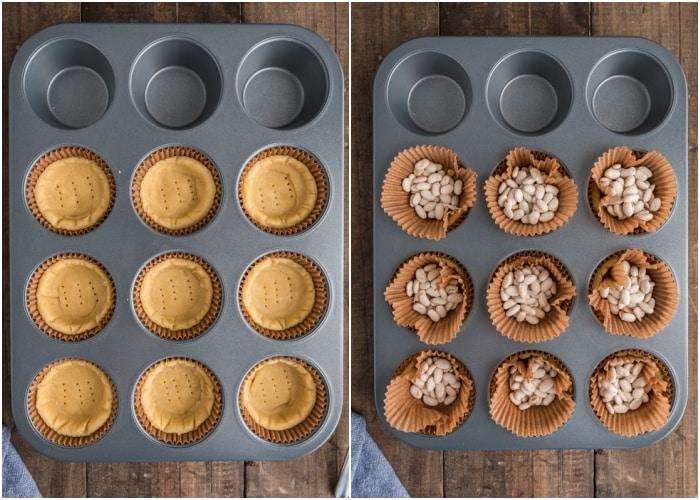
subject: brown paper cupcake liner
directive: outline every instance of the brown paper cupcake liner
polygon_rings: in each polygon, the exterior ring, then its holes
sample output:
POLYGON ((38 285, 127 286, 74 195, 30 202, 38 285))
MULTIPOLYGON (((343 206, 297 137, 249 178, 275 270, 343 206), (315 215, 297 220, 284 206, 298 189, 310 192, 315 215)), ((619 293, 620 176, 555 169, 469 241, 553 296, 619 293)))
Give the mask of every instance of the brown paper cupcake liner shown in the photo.
POLYGON ((90 232, 101 225, 108 217, 113 207, 116 195, 116 183, 111 170, 105 161, 95 153, 85 148, 75 146, 57 148, 43 155, 34 165, 29 173, 25 189, 25 194, 28 206, 32 214, 43 227, 57 234, 64 236, 79 236, 90 232), (108 207, 103 215, 88 227, 74 230, 57 228, 42 215, 34 195, 37 181, 46 168, 57 161, 72 157, 85 158, 94 162, 99 166, 106 176, 109 184, 110 200, 108 207))
POLYGON ((589 305, 607 332, 616 335, 623 335, 643 339, 649 338, 667 327, 673 318, 679 302, 679 294, 676 282, 670 269, 663 261, 652 255, 637 249, 627 249, 613 254, 604 259, 596 268, 589 283, 588 292, 589 305), (624 285, 625 277, 621 262, 625 260, 636 266, 645 268, 651 279, 655 284, 653 295, 655 302, 654 312, 643 317, 641 321, 627 322, 610 312, 608 300, 600 297, 600 290, 609 287, 618 288, 624 285))
POLYGON ((172 236, 182 236, 191 234, 201 229, 211 221, 218 210, 222 197, 222 180, 216 168, 209 158, 197 150, 182 146, 169 146, 155 151, 145 158, 137 168, 134 175, 131 191, 134 207, 138 214, 145 223, 153 229, 161 233, 172 236), (210 172, 216 187, 213 203, 209 211, 202 219, 187 227, 176 229, 166 227, 156 222, 144 211, 140 196, 141 184, 147 171, 158 162, 176 156, 185 156, 193 159, 204 165, 210 172))
POLYGON ((220 419, 223 407, 223 396, 221 387, 217 378, 209 368, 203 364, 192 359, 181 357, 174 357, 162 360, 150 366, 141 376, 137 382, 135 389, 133 403, 136 416, 143 429, 151 436, 159 441, 172 445, 189 445, 204 439, 215 427, 220 419), (214 396, 214 403, 210 414, 208 418, 194 430, 181 434, 165 432, 153 426, 145 414, 141 401, 141 391, 143 384, 150 372, 156 368, 160 364, 172 360, 181 360, 195 363, 205 371, 213 384, 214 396))
POLYGON ((497 165, 492 175, 487 179, 484 187, 487 206, 493 219, 500 228, 507 233, 517 236, 535 236, 549 233, 563 226, 573 215, 576 209, 578 198, 578 191, 575 183, 565 168, 560 164, 556 158, 545 153, 521 148, 515 148, 509 152, 508 156, 497 165), (507 217, 498 203, 500 183, 511 178, 511 173, 516 166, 521 167, 534 167, 546 174, 545 183, 556 186, 559 190, 558 196, 559 206, 552 220, 535 224, 525 224, 507 217))
POLYGON ((490 414, 494 422, 520 437, 538 437, 552 434, 566 423, 573 414, 575 403, 573 396, 573 385, 570 373, 560 360, 548 353, 540 351, 530 350, 516 353, 505 359, 496 369, 491 379, 489 389, 489 406, 490 414), (530 380, 532 376, 530 368, 531 362, 537 358, 542 359, 552 367, 559 374, 554 379, 556 396, 550 405, 532 406, 525 410, 520 410, 509 398, 510 391, 509 380, 511 367, 516 367, 526 380, 530 380))
POLYGON ((562 263, 550 255, 537 251, 523 251, 512 255, 502 262, 494 272, 490 280, 486 295, 487 306, 492 323, 501 334, 510 339, 522 342, 541 342, 550 340, 559 336, 568 328, 570 320, 569 314, 576 294, 576 289, 570 274, 562 263), (504 278, 509 272, 527 265, 540 265, 547 269, 557 288, 556 294, 549 299, 550 310, 535 326, 526 321, 518 322, 515 318, 506 316, 501 297, 501 286, 504 278))
POLYGON ((628 349, 613 353, 601 361, 594 371, 589 383, 589 401, 594 412, 605 427, 616 434, 627 437, 632 437, 658 430, 666 423, 670 415, 670 410, 674 392, 671 376, 666 366, 655 356, 645 351, 634 349, 628 349), (607 380, 610 367, 610 362, 614 360, 619 360, 623 362, 644 362, 644 367, 641 373, 651 388, 648 401, 635 410, 631 410, 621 414, 612 414, 608 412, 599 393, 598 385, 598 375, 604 375, 607 380))
POLYGON ((202 334, 210 328, 218 316, 221 309, 223 291, 221 281, 211 266, 201 258, 191 254, 180 252, 170 252, 159 256, 149 261, 139 273, 135 281, 132 296, 133 303, 136 314, 143 326, 152 333, 167 340, 179 341, 192 339, 202 334), (145 276, 152 267, 166 260, 173 259, 187 259, 201 266, 211 279, 212 289, 212 300, 209 310, 199 323, 188 328, 173 331, 154 322, 145 311, 141 302, 141 289, 145 276))
POLYGON ((26 305, 30 316, 38 328, 44 333, 58 340, 72 342, 82 341, 91 337, 102 331, 112 317, 116 306, 116 289, 112 276, 108 271, 100 262, 93 258, 83 254, 77 253, 63 253, 49 258, 41 264, 32 274, 29 281, 26 292, 26 305), (53 265, 65 259, 80 259, 95 265, 101 269, 109 279, 113 299, 108 312, 100 323, 96 326, 83 332, 74 334, 69 334, 59 331, 47 324, 39 311, 37 303, 38 298, 37 294, 39 282, 44 272, 53 265))
POLYGON ((381 205, 383 209, 404 231, 413 236, 434 240, 439 240, 445 237, 447 233, 462 223, 467 216, 476 199, 476 175, 474 171, 460 163, 455 153, 443 147, 427 146, 423 145, 410 148, 403 151, 394 158, 385 176, 382 188, 381 199, 381 205), (447 173, 455 180, 462 180, 463 184, 462 192, 459 196, 460 203, 456 210, 445 210, 442 220, 421 219, 410 205, 410 194, 405 192, 402 187, 402 182, 413 170, 415 163, 423 158, 442 165, 447 173))
MULTIPOLYGON (((61 446, 70 447, 76 447, 85 446, 93 443, 99 439, 107 433, 115 421, 118 403, 116 390, 112 381, 109 377, 113 403, 110 415, 107 420, 98 430, 91 434, 86 436, 68 436, 58 433, 46 424, 39 414, 36 408, 36 402, 38 385, 52 368, 62 363, 76 360, 81 361, 87 360, 76 358, 65 358, 53 362, 42 369, 32 382, 29 388, 27 399, 27 408, 30 419, 37 430, 41 435, 50 441, 61 446)), ((100 367, 93 363, 89 363, 91 364, 103 371, 100 367)))
POLYGON ((472 281, 465 267, 455 259, 447 254, 436 252, 423 252, 415 255, 406 260, 396 271, 385 291, 384 296, 392 311, 393 316, 398 325, 410 329, 416 333, 422 342, 433 345, 446 343, 452 341, 457 335, 473 305, 474 291, 472 281), (446 317, 436 323, 426 315, 416 312, 413 308, 413 298, 406 295, 406 284, 414 278, 416 270, 432 263, 438 264, 441 269, 441 282, 445 285, 452 279, 456 279, 463 299, 459 307, 448 312, 446 317))
POLYGON ((474 383, 471 375, 465 365, 448 353, 434 350, 430 350, 417 353, 404 360, 396 370, 385 393, 384 404, 384 414, 388 422, 392 427, 404 432, 418 433, 436 436, 443 436, 453 431, 464 423, 468 418, 472 411, 475 399, 474 383), (461 383, 459 395, 453 403, 447 406, 441 403, 434 407, 429 407, 411 395, 409 389, 418 376, 418 368, 427 357, 438 357, 446 359, 450 362, 461 383))
POLYGON ((258 332, 267 337, 277 340, 287 340, 300 337, 308 333, 319 323, 326 309, 328 297, 328 289, 326 280, 317 265, 305 256, 292 252, 281 251, 264 255, 251 264, 245 272, 241 281, 238 294, 239 305, 246 322, 258 332), (302 266, 310 275, 314 286, 315 294, 315 301, 310 312, 304 320, 298 324, 282 330, 273 330, 265 327, 255 322, 243 304, 242 293, 243 285, 248 277, 251 269, 259 262, 271 258, 286 258, 292 260, 302 266))
POLYGON ((319 426, 325 414, 328 403, 327 389, 325 383, 315 368, 301 359, 285 356, 278 356, 264 360, 249 371, 243 380, 239 394, 239 406, 241 415, 246 425, 252 432, 265 441, 280 444, 286 444, 295 443, 309 437, 319 426), (284 359, 292 361, 304 367, 311 375, 316 385, 316 401, 310 413, 304 421, 289 429, 278 431, 269 430, 255 422, 243 404, 243 397, 242 388, 246 386, 247 381, 252 375, 259 364, 284 359))
POLYGON ((588 185, 588 197, 589 205, 597 218, 603 226, 614 234, 623 235, 633 235, 656 232, 669 218, 677 195, 677 185, 673 170, 666 158, 656 152, 633 151, 625 147, 616 147, 605 152, 597 159, 592 170, 588 185), (617 163, 621 164, 624 168, 646 166, 652 173, 651 181, 655 185, 654 196, 661 200, 661 206, 653 215, 652 220, 646 221, 633 217, 621 220, 607 212, 606 205, 612 192, 610 188, 603 187, 600 182, 606 169, 617 163))
POLYGON ((267 149, 257 154, 247 162, 241 173, 238 192, 239 204, 243 212, 250 222, 260 229, 271 234, 283 236, 292 235, 304 231, 316 221, 325 207, 328 196, 328 182, 320 163, 310 154, 302 150, 289 146, 280 146, 267 149), (264 158, 277 155, 289 156, 302 163, 308 168, 316 183, 317 189, 317 196, 315 206, 306 218, 296 225, 286 228, 277 228, 266 225, 256 220, 246 211, 240 191, 240 185, 252 166, 264 158))

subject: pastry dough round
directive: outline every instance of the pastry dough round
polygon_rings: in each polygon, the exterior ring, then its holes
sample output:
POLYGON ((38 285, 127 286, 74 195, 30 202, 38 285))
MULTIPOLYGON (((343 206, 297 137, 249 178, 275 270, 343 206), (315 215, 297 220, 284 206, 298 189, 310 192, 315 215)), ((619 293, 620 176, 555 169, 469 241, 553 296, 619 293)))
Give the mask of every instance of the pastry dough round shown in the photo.
POLYGON ((252 165, 242 180, 241 193, 242 204, 251 219, 262 225, 277 229, 291 227, 305 220, 312 211, 315 206, 318 194, 316 182, 308 167, 301 162, 289 156, 283 155, 274 155, 261 159, 252 165))
POLYGON ((68 157, 55 161, 46 167, 37 179, 33 194, 39 211, 50 224, 58 229, 71 230, 80 230, 91 226, 102 218, 111 205, 111 192, 109 179, 101 167, 95 162, 89 159, 81 157, 68 157))
POLYGON ((306 419, 314 407, 316 400, 316 386, 312 376, 303 366, 291 360, 277 358, 258 364, 247 378, 243 390, 243 403, 245 408, 256 423, 269 430, 277 431, 289 429, 297 425, 306 419))

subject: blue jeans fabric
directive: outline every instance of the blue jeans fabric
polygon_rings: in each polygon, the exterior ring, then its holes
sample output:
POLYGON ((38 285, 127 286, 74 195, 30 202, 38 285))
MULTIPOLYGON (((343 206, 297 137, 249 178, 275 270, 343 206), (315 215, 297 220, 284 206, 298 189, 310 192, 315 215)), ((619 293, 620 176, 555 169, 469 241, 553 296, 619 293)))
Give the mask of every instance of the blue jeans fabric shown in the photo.
POLYGON ((8 497, 23 498, 36 498, 41 496, 34 480, 27 469, 21 458, 10 442, 10 431, 7 427, 3 425, 2 430, 2 496, 6 498, 8 497))

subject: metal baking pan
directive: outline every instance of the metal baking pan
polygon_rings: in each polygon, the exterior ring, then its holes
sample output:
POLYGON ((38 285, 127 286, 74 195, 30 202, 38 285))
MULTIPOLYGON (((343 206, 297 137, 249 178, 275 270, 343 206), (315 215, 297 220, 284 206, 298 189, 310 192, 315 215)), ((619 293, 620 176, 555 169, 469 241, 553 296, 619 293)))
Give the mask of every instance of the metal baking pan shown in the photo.
POLYGON ((382 399, 395 369, 408 356, 426 349, 446 350, 464 363, 475 381, 475 407, 466 422, 445 437, 434 437, 389 429, 399 439, 418 448, 450 450, 593 448, 628 448, 646 446, 668 435, 680 421, 687 402, 688 346, 687 92, 686 81, 678 61, 664 48, 646 39, 622 37, 430 37, 411 40, 392 51, 383 61, 375 78, 373 100, 374 347, 375 399, 380 417, 386 424, 382 399), (439 242, 414 237, 404 232, 380 207, 382 181, 393 158, 404 149, 421 144, 447 147, 477 174, 477 200, 466 219, 439 242), (551 341, 522 344, 500 335, 491 323, 484 298, 490 275, 504 258, 522 250, 544 251, 561 261, 572 275, 577 291, 566 332, 551 341), (615 236, 598 222, 588 204, 586 193, 590 172, 598 156, 616 146, 662 153, 673 167, 679 190, 670 218, 656 233, 634 236, 615 236), (669 326, 649 339, 643 340, 607 334, 587 303, 587 287, 594 269, 606 256, 626 248, 637 248, 661 258, 672 270, 679 288, 680 303, 669 326), (578 205, 573 217, 558 230, 537 237, 516 237, 503 232, 491 218, 484 199, 484 183, 499 162, 516 146, 555 155, 571 174, 578 188, 578 205), (414 333, 397 325, 382 294, 395 270, 406 258, 423 251, 445 252, 460 261, 468 270, 475 288, 474 306, 454 341, 436 346, 422 344, 414 333), (545 351, 559 358, 572 374, 576 406, 572 418, 557 431, 545 437, 520 438, 493 422, 488 411, 488 384, 495 369, 509 354, 530 349, 545 351), (670 416, 662 429, 632 438, 614 435, 599 422, 588 402, 588 381, 596 365, 609 354, 625 348, 645 349, 667 365, 675 387, 670 416))
POLYGON ((11 370, 13 416, 19 431, 32 447, 53 458, 70 461, 274 460, 300 457, 320 447, 334 432, 342 411, 343 309, 343 202, 344 138, 343 75, 336 54, 322 38, 306 29, 289 25, 162 24, 62 24, 38 32, 20 48, 11 68, 9 92, 9 142, 11 370), (147 154, 170 144, 199 150, 213 161, 223 181, 222 202, 211 223, 188 236, 167 236, 148 227, 135 212, 130 195, 133 172, 147 154), (211 264, 223 283, 223 307, 213 327, 192 341, 166 341, 148 332, 137 319, 130 298, 135 277, 146 262, 165 251, 183 251, 197 255, 211 264), (81 357, 100 365, 115 383, 118 401, 116 420, 107 434, 92 444, 77 448, 57 446, 41 436, 28 418, 26 399, 30 382, 45 364, 64 357, 81 357), (82 236, 59 236, 41 226, 30 212, 24 195, 27 172, 41 155, 60 146, 80 146, 99 154, 110 167, 116 181, 116 199, 109 217, 96 229, 82 236), (62 342, 45 335, 32 323, 24 299, 29 275, 49 256, 68 251, 86 254, 103 263, 116 284, 116 309, 105 330, 81 342, 62 342), (310 153, 321 164, 328 183, 328 197, 322 214, 310 228, 291 236, 275 236, 259 230, 244 216, 237 197, 238 178, 245 163, 260 151, 273 146, 292 146, 310 153), (172 356, 190 357, 210 367, 223 388, 223 409, 220 421, 206 438, 189 446, 168 446, 147 435, 138 422, 132 405, 134 385, 145 369, 157 360, 172 356), (260 256, 274 251, 294 251, 317 263, 328 283, 328 303, 321 321, 311 332, 295 340, 277 341, 261 336, 245 322, 236 299, 243 271, 260 256), (238 393, 243 377, 260 360, 277 355, 298 357, 315 367, 327 385, 328 405, 321 424, 309 437, 290 445, 276 445, 258 438, 245 425, 238 409, 238 393))

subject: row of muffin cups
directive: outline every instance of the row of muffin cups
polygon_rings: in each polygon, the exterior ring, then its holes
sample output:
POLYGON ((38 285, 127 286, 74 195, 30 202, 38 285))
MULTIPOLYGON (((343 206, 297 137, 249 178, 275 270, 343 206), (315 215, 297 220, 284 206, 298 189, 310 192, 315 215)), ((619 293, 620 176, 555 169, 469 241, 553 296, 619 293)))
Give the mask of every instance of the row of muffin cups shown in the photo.
MULTIPOLYGON (((211 159, 198 150, 183 146, 168 146, 156 150, 143 159, 135 170, 131 186, 132 205, 139 217, 152 229, 169 236, 186 236, 203 228, 214 218, 221 204, 223 186, 222 177, 211 159)), ((63 236, 76 236, 88 233, 98 227, 108 218, 116 198, 116 183, 111 168, 97 153, 83 147, 58 147, 42 155, 29 170, 25 186, 25 195, 28 208, 36 220, 48 230, 63 236)), ((243 167, 237 189, 237 197, 243 212, 250 222, 263 231, 275 235, 292 235, 310 228, 323 212, 328 196, 328 180, 320 163, 308 152, 292 146, 274 146, 258 152, 243 167)))
MULTIPOLYGON (((477 193, 476 172, 461 163, 455 152, 443 147, 423 145, 409 148, 395 156, 382 182, 381 207, 408 235, 433 240, 440 240, 463 222, 476 202, 477 193)), ((592 167, 587 188, 588 204, 598 221, 610 232, 617 235, 645 234, 657 231, 670 217, 678 189, 673 170, 667 159, 657 152, 636 151, 623 146, 611 149, 601 154, 592 167), (628 177, 635 186, 623 185, 628 177), (613 181, 621 177, 619 188, 613 181)), ((535 236, 549 233, 562 227, 575 213, 578 201, 578 190, 571 175, 558 159, 550 154, 519 147, 513 149, 495 168, 484 184, 485 200, 493 220, 505 233, 517 236, 535 236)))

